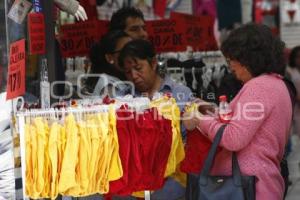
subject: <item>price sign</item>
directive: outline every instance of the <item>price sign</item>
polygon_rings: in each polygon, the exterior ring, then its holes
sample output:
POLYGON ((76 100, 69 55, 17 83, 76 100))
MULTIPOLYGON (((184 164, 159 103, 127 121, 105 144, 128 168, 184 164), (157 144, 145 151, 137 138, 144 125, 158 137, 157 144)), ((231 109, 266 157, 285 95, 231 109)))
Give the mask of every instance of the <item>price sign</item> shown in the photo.
POLYGON ((183 37, 184 30, 180 30, 178 22, 176 20, 172 20, 166 19, 168 20, 161 20, 147 21, 146 23, 147 27, 147 31, 149 35, 149 38, 152 43, 155 47, 157 52, 184 51, 186 48, 183 42, 184 42, 183 37))
POLYGON ((183 38, 184 38, 184 42, 186 46, 192 46, 194 50, 199 51, 217 50, 218 49, 216 41, 214 35, 213 30, 214 24, 214 20, 212 17, 208 16, 195 16, 187 14, 172 12, 171 15, 171 19, 173 19, 179 22, 179 25, 181 30, 185 30, 183 38))
POLYGON ((44 54, 45 52, 45 32, 44 15, 41 13, 31 13, 29 14, 28 15, 28 22, 29 42, 29 46, 30 54, 44 54))
POLYGON ((25 92, 25 40, 23 39, 18 41, 11 44, 10 49, 10 59, 8 69, 7 92, 7 100, 10 99, 23 95, 25 92))
POLYGON ((62 26, 61 31, 61 35, 62 35, 59 39, 60 43, 60 47, 62 52, 63 57, 67 57, 84 56, 89 54, 89 51, 91 47, 95 42, 99 40, 102 35, 106 32, 107 28, 106 23, 102 21, 94 20, 93 21, 83 22, 78 23, 74 24, 70 24, 62 26))

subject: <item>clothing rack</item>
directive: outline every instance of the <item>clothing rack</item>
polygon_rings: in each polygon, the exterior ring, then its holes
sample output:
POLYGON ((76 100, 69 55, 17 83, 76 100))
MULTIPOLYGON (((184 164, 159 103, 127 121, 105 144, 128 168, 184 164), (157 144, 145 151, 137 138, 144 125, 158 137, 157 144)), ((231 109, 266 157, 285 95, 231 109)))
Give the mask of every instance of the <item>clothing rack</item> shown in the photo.
MULTIPOLYGON (((83 107, 71 108, 73 107, 58 109, 54 108, 46 109, 36 109, 16 112, 18 130, 20 137, 20 145, 21 163, 22 185, 23 200, 29 200, 29 197, 25 194, 26 186, 26 152, 25 129, 26 117, 53 117, 55 118, 60 116, 63 120, 66 114, 74 114, 87 113, 89 114, 109 111, 109 105, 98 105, 91 107, 83 107)), ((113 108, 117 108, 121 104, 130 104, 130 101, 132 101, 131 107, 137 106, 136 109, 141 109, 141 106, 132 99, 124 97, 122 103, 122 98, 119 98, 120 104, 116 103, 113 108)), ((149 105, 151 103, 147 101, 148 98, 143 97, 139 98, 134 98, 141 102, 145 101, 144 103, 149 105)), ((146 200, 150 200, 150 191, 144 191, 146 200)), ((144 108, 146 107, 142 107, 142 109, 144 108)))
POLYGON ((159 60, 160 59, 164 59, 166 60, 172 58, 179 59, 177 60, 183 61, 189 59, 197 59, 214 58, 224 58, 222 52, 220 51, 197 51, 193 52, 193 51, 188 49, 187 51, 179 52, 174 52, 162 53, 158 55, 159 60))

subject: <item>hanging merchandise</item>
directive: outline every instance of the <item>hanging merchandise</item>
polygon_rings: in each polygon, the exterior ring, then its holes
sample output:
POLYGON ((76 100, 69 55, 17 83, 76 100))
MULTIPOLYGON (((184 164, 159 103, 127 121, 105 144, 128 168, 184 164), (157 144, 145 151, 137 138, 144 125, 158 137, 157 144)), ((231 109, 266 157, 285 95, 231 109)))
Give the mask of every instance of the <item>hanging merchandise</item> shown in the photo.
POLYGON ((286 47, 288 48, 292 48, 299 44, 300 36, 299 34, 296 34, 297 33, 299 33, 300 29, 300 1, 298 0, 281 0, 280 9, 280 36, 282 40, 286 43, 286 47), (295 34, 290 34, 294 32, 295 34))
MULTIPOLYGON (((88 10, 86 11, 84 7, 76 0, 54 0, 54 3, 62 10, 68 13, 69 14, 74 15, 78 21, 80 20, 84 21, 88 19, 94 19, 93 16, 89 16, 92 18, 88 18, 87 12, 91 13, 90 12, 92 11, 88 10)), ((85 2, 84 0, 83 4, 85 2)), ((95 5, 93 6, 96 7, 95 5)), ((87 8, 89 8, 88 6, 87 8)), ((97 8, 93 8, 95 9, 97 8)), ((97 18, 97 15, 96 16, 97 18)))
POLYGON ((15 0, 14 3, 8 13, 8 18, 9 18, 15 22, 19 24, 22 24, 27 15, 30 10, 32 3, 26 0, 15 0))
POLYGON ((167 0, 154 0, 154 13, 159 16, 159 17, 164 18, 166 9, 167 7, 167 0))
POLYGON ((255 22, 258 23, 266 25, 270 28, 274 34, 278 34, 279 32, 279 0, 255 0, 255 6, 254 4, 255 14, 255 22))
POLYGON ((300 23, 300 5, 299 7, 300 2, 297 0, 285 0, 284 2, 283 0, 283 5, 281 9, 281 22, 284 24, 297 25, 295 24, 300 23))
POLYGON ((193 0, 193 14, 198 16, 207 15, 213 17, 214 20, 216 16, 216 0, 193 0))
POLYGON ((108 195, 131 195, 134 191, 155 190, 162 188, 166 177, 173 175, 178 168, 179 164, 184 158, 184 149, 180 129, 180 111, 174 98, 163 96, 150 102, 149 98, 132 98, 126 97, 108 101, 109 105, 88 105, 84 107, 78 103, 77 107, 69 108, 25 111, 18 114, 18 123, 21 145, 22 172, 25 200, 28 196, 32 198, 54 198, 59 194, 77 197, 98 193, 108 195))
MULTIPOLYGON (((207 156, 212 143, 204 134, 202 134, 200 130, 196 128, 197 129, 191 130, 193 131, 188 131, 187 136, 187 138, 185 150, 186 154, 185 158, 181 164, 181 169, 183 172, 196 174, 200 172, 201 171, 204 164, 204 162, 207 156)), ((196 103, 192 103, 192 104, 186 107, 184 112, 189 113, 198 112, 198 106, 196 103)), ((220 150, 220 148, 217 149, 220 150)))
POLYGON ((239 25, 242 21, 241 6, 241 0, 217 0, 217 14, 218 20, 219 30, 226 29, 233 29, 234 27, 238 22, 239 25))
POLYGON ((81 6, 83 7, 87 14, 88 20, 93 20, 97 19, 97 13, 96 4, 96 0, 81 0, 79 1, 81 6))
POLYGON ((124 6, 131 6, 131 3, 127 3, 132 1, 124 0, 107 0, 103 2, 99 2, 101 3, 101 6, 98 6, 97 9, 98 15, 98 19, 106 20, 110 20, 113 13, 115 12, 124 6))

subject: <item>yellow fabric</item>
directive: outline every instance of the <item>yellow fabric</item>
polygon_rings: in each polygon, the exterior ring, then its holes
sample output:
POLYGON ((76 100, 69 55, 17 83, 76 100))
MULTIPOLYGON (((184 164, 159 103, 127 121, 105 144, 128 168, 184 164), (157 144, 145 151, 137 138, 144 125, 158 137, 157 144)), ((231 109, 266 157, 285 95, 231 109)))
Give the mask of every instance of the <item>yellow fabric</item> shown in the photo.
POLYGON ((57 170, 58 174, 58 180, 60 180, 61 169, 62 167, 62 162, 64 154, 64 152, 66 141, 66 130, 64 126, 61 126, 60 129, 60 134, 58 134, 58 172, 57 170))
POLYGON ((37 133, 36 129, 34 125, 31 125, 30 133, 31 135, 31 143, 32 147, 31 149, 32 155, 31 153, 32 159, 32 164, 33 174, 32 191, 32 197, 38 197, 40 194, 41 193, 37 191, 37 187, 38 171, 38 166, 37 162, 38 158, 38 148, 37 137, 37 133))
POLYGON ((32 163, 32 150, 31 135, 33 131, 30 124, 25 124, 25 141, 26 147, 25 151, 26 153, 25 157, 26 161, 26 190, 25 190, 27 195, 32 196, 33 194, 33 171, 34 169, 32 163))
POLYGON ((49 146, 48 148, 49 156, 51 163, 51 173, 48 174, 51 174, 50 198, 55 199, 58 195, 58 175, 59 147, 60 144, 58 140, 61 133, 61 127, 59 124, 55 123, 53 123, 50 129, 49 140, 49 146))
POLYGON ((77 128, 74 116, 71 114, 66 117, 65 121, 66 135, 66 143, 63 157, 61 170, 58 189, 60 194, 68 194, 68 190, 69 190, 78 186, 76 178, 76 167, 78 159, 79 142, 78 133, 78 128, 77 128))
POLYGON ((109 112, 109 135, 111 143, 109 146, 112 150, 111 161, 109 165, 108 181, 112 181, 120 179, 123 175, 123 172, 121 160, 119 154, 119 147, 117 130, 116 125, 116 113, 112 105, 110 105, 109 112))
POLYGON ((45 184, 45 176, 44 172, 45 168, 45 152, 46 140, 46 136, 44 124, 42 120, 43 119, 39 117, 34 119, 34 124, 36 129, 37 135, 37 174, 36 185, 37 193, 42 195, 44 194, 45 184))
POLYGON ((109 134, 108 117, 108 113, 100 113, 95 116, 95 121, 98 125, 97 129, 98 129, 99 133, 100 141, 101 144, 99 150, 99 155, 101 155, 98 160, 98 162, 96 186, 95 190, 98 192, 103 194, 108 192, 109 188, 108 181, 108 164, 111 158, 109 154, 109 134))
MULTIPOLYGON (((89 123, 88 129, 91 139, 91 158, 89 164, 89 188, 88 192, 90 193, 94 193, 96 189, 96 176, 98 168, 99 158, 99 150, 101 142, 99 133, 100 129, 97 128, 97 124, 95 118, 96 117, 91 116, 90 117, 88 120, 88 125, 89 123)), ((104 154, 101 154, 101 158, 103 155, 104 154)))
POLYGON ((191 103, 190 105, 185 107, 185 112, 190 113, 198 110, 198 105, 195 103, 191 103))
POLYGON ((44 120, 44 119, 42 120, 44 127, 45 134, 44 137, 45 141, 44 158, 44 179, 45 183, 43 193, 42 191, 42 196, 46 197, 50 197, 51 179, 51 163, 48 150, 49 146, 49 136, 50 130, 47 121, 44 120))
POLYGON ((91 157, 91 151, 90 147, 91 143, 90 144, 90 139, 87 128, 87 123, 84 121, 82 121, 78 123, 79 131, 80 142, 79 159, 79 165, 78 163, 79 169, 78 173, 79 172, 78 176, 80 177, 80 183, 79 181, 80 187, 80 189, 79 194, 82 195, 87 194, 87 192, 89 185, 89 176, 88 172, 89 168, 89 161, 91 157))

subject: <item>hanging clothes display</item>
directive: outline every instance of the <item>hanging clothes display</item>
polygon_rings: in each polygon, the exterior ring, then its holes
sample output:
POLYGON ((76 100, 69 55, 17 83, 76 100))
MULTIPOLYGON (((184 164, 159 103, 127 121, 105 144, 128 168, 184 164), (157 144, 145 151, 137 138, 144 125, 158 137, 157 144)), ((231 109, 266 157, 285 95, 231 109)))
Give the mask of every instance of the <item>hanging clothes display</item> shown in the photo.
POLYGON ((166 9, 167 7, 167 0, 156 0, 152 3, 154 4, 153 8, 154 6, 154 13, 158 16, 162 18, 164 18, 166 9))
POLYGON ((225 92, 230 97, 234 96, 238 90, 234 90, 238 85, 235 84, 238 81, 230 81, 227 85, 227 87, 229 83, 230 87, 228 89, 224 87, 224 83, 223 79, 230 73, 225 60, 223 56, 217 51, 215 52, 201 52, 201 55, 197 55, 197 52, 194 52, 194 58, 186 59, 184 56, 183 60, 179 60, 174 58, 170 58, 166 60, 167 66, 167 72, 170 77, 174 79, 178 82, 184 84, 192 89, 194 96, 198 97, 204 100, 209 102, 213 102, 218 104, 218 96, 221 92, 225 92))
MULTIPOLYGON (((117 195, 130 195, 134 192, 148 190, 157 190, 163 187, 166 178, 170 176, 175 177, 180 163, 185 156, 180 127, 180 110, 174 98, 163 96, 150 102, 148 98, 138 98, 131 100, 125 98, 106 101, 109 105, 100 105, 84 108, 76 107, 71 109, 27 111, 19 115, 19 127, 25 127, 20 129, 21 150, 25 155, 23 173, 25 195, 34 198, 56 198, 58 194, 77 197, 81 197, 98 193, 110 196, 117 195)), ((186 181, 181 173, 178 179, 186 181)))
POLYGON ((203 15, 208 15, 214 18, 216 18, 216 0, 193 0, 193 14, 196 15, 200 16, 203 15))
MULTIPOLYGON (((185 147, 185 151, 186 155, 184 160, 182 161, 181 166, 181 170, 184 172, 189 173, 193 173, 198 174, 201 170, 203 166, 209 151, 212 144, 212 142, 205 136, 201 133, 201 131, 196 128, 197 129, 191 130, 193 131, 188 131, 187 135, 187 139, 185 147)), ((198 107, 198 105, 194 103, 190 104, 187 108, 186 106, 185 112, 190 113, 197 111, 198 107)))
POLYGON ((121 162, 119 155, 119 147, 116 129, 116 117, 112 107, 110 107, 108 112, 103 112, 96 114, 85 115, 81 117, 70 114, 68 115, 62 125, 55 121, 50 125, 47 120, 41 117, 34 118, 27 122, 25 127, 26 149, 26 194, 33 198, 55 198, 59 194, 73 196, 84 196, 96 193, 107 193, 109 190, 109 181, 113 181, 122 177, 123 173, 121 162))
POLYGON ((98 19, 97 18, 98 14, 97 13, 96 5, 96 0, 79 0, 80 4, 85 10, 87 14, 88 20, 98 19))

